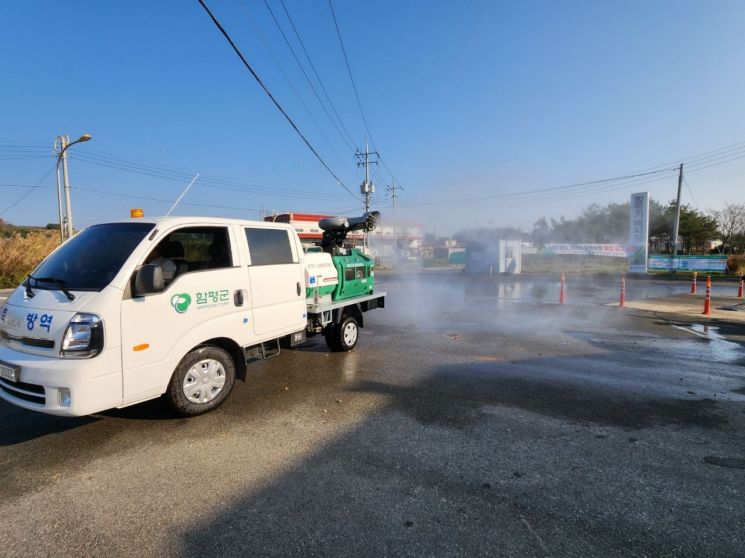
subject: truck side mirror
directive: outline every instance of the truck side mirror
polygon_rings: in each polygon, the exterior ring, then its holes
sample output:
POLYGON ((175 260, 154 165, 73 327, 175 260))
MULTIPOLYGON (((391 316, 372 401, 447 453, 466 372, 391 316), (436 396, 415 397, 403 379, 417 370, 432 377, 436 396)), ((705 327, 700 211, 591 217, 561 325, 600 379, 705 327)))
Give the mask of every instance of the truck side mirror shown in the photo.
POLYGON ((165 288, 162 268, 158 265, 154 264, 148 264, 141 267, 135 274, 134 287, 134 296, 137 297, 152 293, 162 292, 165 288))

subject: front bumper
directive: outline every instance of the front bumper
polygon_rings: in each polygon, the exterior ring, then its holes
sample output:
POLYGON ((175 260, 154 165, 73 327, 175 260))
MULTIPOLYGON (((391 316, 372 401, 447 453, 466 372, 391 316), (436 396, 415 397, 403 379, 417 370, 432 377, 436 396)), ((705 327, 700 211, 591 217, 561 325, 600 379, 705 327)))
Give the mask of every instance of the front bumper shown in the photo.
POLYGON ((93 359, 66 359, 26 354, 0 345, 0 360, 12 365, 21 367, 19 382, 15 383, 0 378, 0 398, 15 405, 31 410, 62 416, 84 416, 122 405, 122 377, 120 352, 118 348, 108 348, 93 359), (69 406, 61 406, 58 401, 58 392, 62 387, 70 390, 71 398, 69 406))

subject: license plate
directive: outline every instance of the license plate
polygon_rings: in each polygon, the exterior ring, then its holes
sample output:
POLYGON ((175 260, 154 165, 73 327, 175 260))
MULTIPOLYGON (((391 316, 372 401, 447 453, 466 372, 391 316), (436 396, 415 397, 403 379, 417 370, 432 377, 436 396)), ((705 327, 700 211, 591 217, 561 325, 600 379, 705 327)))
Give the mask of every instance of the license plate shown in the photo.
POLYGON ((21 368, 18 366, 14 366, 0 361, 0 378, 2 378, 14 382, 19 382, 20 372, 21 368))

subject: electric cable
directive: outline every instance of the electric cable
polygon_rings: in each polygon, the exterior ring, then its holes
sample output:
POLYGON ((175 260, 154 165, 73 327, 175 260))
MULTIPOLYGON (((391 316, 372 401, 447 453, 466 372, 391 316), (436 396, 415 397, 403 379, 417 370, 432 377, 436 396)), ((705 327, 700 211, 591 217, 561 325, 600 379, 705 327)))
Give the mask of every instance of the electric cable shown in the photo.
POLYGON ((280 0, 282 7, 287 18, 313 72, 332 110, 336 116, 342 128, 355 149, 359 150, 353 138, 346 127, 327 91, 314 64, 289 12, 285 4, 284 0, 280 0))
POLYGON ((305 102, 277 57, 270 45, 253 18, 246 2, 242 0, 238 0, 238 3, 244 11, 255 33, 270 56, 298 100, 333 154, 342 166, 346 165, 334 147, 331 141, 323 130, 305 102))
POLYGON ((340 186, 356 199, 360 199, 343 182, 324 160, 301 131, 292 119, 279 103, 244 56, 225 29, 209 9, 203 0, 197 0, 206 12, 220 32, 228 42, 238 57, 270 99, 275 106, 281 113, 306 145, 323 166, 337 181, 340 186))
MULTIPOLYGON (((87 150, 83 152, 78 152, 68 155, 71 159, 90 164, 157 178, 179 182, 190 179, 193 173, 160 167, 126 160, 87 150)), ((201 185, 210 187, 219 188, 223 186, 230 186, 232 190, 238 190, 250 193, 270 195, 275 194, 291 197, 307 197, 307 191, 297 190, 275 185, 248 184, 240 182, 203 176, 199 178, 201 185)), ((332 193, 318 193, 315 197, 327 197, 332 200, 338 198, 332 193)))
POLYGON ((270 15, 281 35, 286 45, 290 51, 296 63, 327 117, 334 127, 336 131, 349 148, 354 151, 355 147, 344 135, 321 98, 312 81, 308 75, 305 69, 283 29, 270 6, 268 2, 264 0, 264 3, 270 15))
POLYGON ((35 185, 31 187, 14 202, 1 211, 0 212, 0 216, 5 214, 23 201, 32 193, 41 186, 42 183, 50 176, 52 172, 56 169, 57 165, 56 164, 49 169, 49 170, 35 185))
POLYGON ((378 152, 378 156, 384 167, 393 179, 394 175, 380 154, 369 128, 366 116, 362 106, 358 90, 353 75, 338 23, 333 6, 332 0, 328 0, 329 7, 337 34, 347 70, 352 84, 356 100, 363 122, 366 131, 371 144, 372 144, 374 151, 378 152))

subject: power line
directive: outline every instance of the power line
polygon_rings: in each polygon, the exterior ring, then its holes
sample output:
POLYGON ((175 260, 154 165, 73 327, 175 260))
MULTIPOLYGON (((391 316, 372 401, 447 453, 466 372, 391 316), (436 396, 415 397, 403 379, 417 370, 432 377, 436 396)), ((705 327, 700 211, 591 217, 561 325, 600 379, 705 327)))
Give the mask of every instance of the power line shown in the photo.
POLYGON ((354 140, 346 127, 328 93, 315 67, 302 39, 286 6, 284 0, 280 0, 282 6, 286 16, 289 21, 295 35, 297 39, 322 90, 326 99, 331 107, 347 137, 353 145, 355 150, 359 150, 354 140))
POLYGON ((302 97, 290 78, 271 47, 251 15, 251 13, 246 3, 241 1, 239 4, 243 9, 254 31, 278 68, 300 103, 322 137, 325 141, 336 158, 343 166, 346 164, 342 159, 304 101, 302 97))
MULTIPOLYGON (((480 201, 499 198, 506 201, 501 207, 511 207, 569 199, 621 189, 625 189, 659 181, 668 178, 679 170, 675 167, 636 173, 555 187, 469 198, 459 198, 444 200, 439 200, 427 203, 412 204, 404 207, 416 207, 430 205, 438 205, 480 201)), ((686 167, 687 174, 745 158, 745 147, 738 152, 734 153, 725 153, 714 156, 703 154, 691 157, 690 160, 698 161, 690 167, 686 167)), ((688 161, 681 161, 688 166, 688 161)))
POLYGON ((50 175, 56 168, 56 164, 49 169, 49 170, 35 185, 31 187, 14 202, 1 211, 0 212, 0 216, 6 214, 7 212, 15 207, 28 197, 28 196, 41 186, 41 185, 50 175))
MULTIPOLYGON (((130 161, 94 152, 88 151, 70 154, 70 158, 86 163, 122 171, 178 182, 188 180, 191 176, 188 172, 169 169, 148 164, 130 161)), ((201 185, 213 188, 233 190, 265 195, 276 194, 288 197, 308 197, 307 191, 291 189, 274 185, 249 184, 236 181, 206 177, 204 176, 199 178, 201 185)), ((314 197, 337 199, 336 195, 329 194, 315 194, 314 197)))
MULTIPOLYGON (((173 200, 169 199, 116 192, 107 191, 96 188, 82 187, 73 187, 72 189, 85 192, 127 199, 133 199, 156 202, 157 203, 172 204, 173 200)), ((207 208, 240 211, 248 211, 260 213, 263 211, 262 209, 236 206, 228 206, 196 202, 181 202, 180 205, 198 207, 203 207, 207 208)))
POLYGON ((264 0, 264 4, 269 12, 271 17, 280 33, 305 79, 315 96, 327 117, 341 138, 352 151, 356 149, 353 143, 344 135, 321 98, 312 81, 308 75, 304 67, 270 6, 266 0, 264 0))
POLYGON ((439 205, 443 203, 453 203, 482 201, 494 199, 519 199, 524 198, 528 199, 545 199, 544 196, 548 193, 560 193, 564 196, 567 191, 578 191, 585 193, 594 191, 594 187, 606 185, 613 182, 623 182, 633 179, 652 175, 663 174, 670 174, 678 169, 673 168, 631 174, 564 185, 551 187, 528 190, 520 192, 493 194, 482 196, 429 202, 416 204, 417 206, 428 205, 439 205))
MULTIPOLYGON (((81 187, 73 187, 74 190, 111 196, 130 199, 136 199, 157 202, 161 203, 172 204, 174 200, 153 197, 107 191, 93 188, 81 187)), ((183 202, 179 205, 184 205, 200 207, 247 211, 260 211, 255 208, 251 208, 235 206, 228 206, 191 202, 183 202)))
POLYGON ((723 155, 717 158, 706 161, 700 161, 693 166, 690 170, 687 170, 688 173, 695 172, 737 160, 742 159, 745 155, 745 150, 738 153, 723 155), (701 164, 703 163, 709 163, 707 164, 701 164))
POLYGON ((197 0, 212 20, 215 25, 227 41, 260 86, 276 107, 281 113, 306 145, 324 167, 348 193, 357 199, 359 199, 343 182, 329 166, 312 145, 287 113, 282 107, 235 44, 227 32, 209 9, 203 0, 197 0))
POLYGON ((329 6, 339 41, 345 62, 352 85, 359 110, 366 130, 371 143, 376 151, 375 143, 369 129, 364 111, 362 107, 356 84, 353 76, 344 44, 342 38, 339 26, 336 17, 332 2, 328 0, 329 6))
MULTIPOLYGON (((364 126, 368 136, 369 140, 372 145, 374 150, 378 151, 376 144, 370 131, 365 113, 362 106, 358 90, 353 75, 338 23, 333 6, 332 0, 328 0, 329 7, 337 34, 347 70, 352 84, 354 93, 364 126)), ((380 156, 381 162, 393 179, 394 176, 384 159, 380 156)))
POLYGON ((395 178, 394 178, 391 185, 385 187, 386 191, 390 196, 392 200, 392 207, 395 208, 396 206, 396 199, 401 195, 396 192, 404 190, 404 188, 396 185, 395 178))
POLYGON ((726 152, 745 150, 745 140, 743 140, 738 142, 712 150, 697 154, 684 157, 680 159, 652 167, 642 169, 643 171, 656 169, 663 166, 665 167, 678 164, 682 161, 688 164, 698 161, 700 159, 708 159, 711 157, 716 157, 722 155, 726 152))
POLYGON ((23 160, 42 159, 46 159, 53 158, 53 155, 22 155, 18 156, 8 155, 0 155, 0 160, 23 160))
POLYGON ((690 186, 685 175, 684 174, 683 179, 684 183, 694 203, 699 211, 701 211, 701 209, 690 186))

